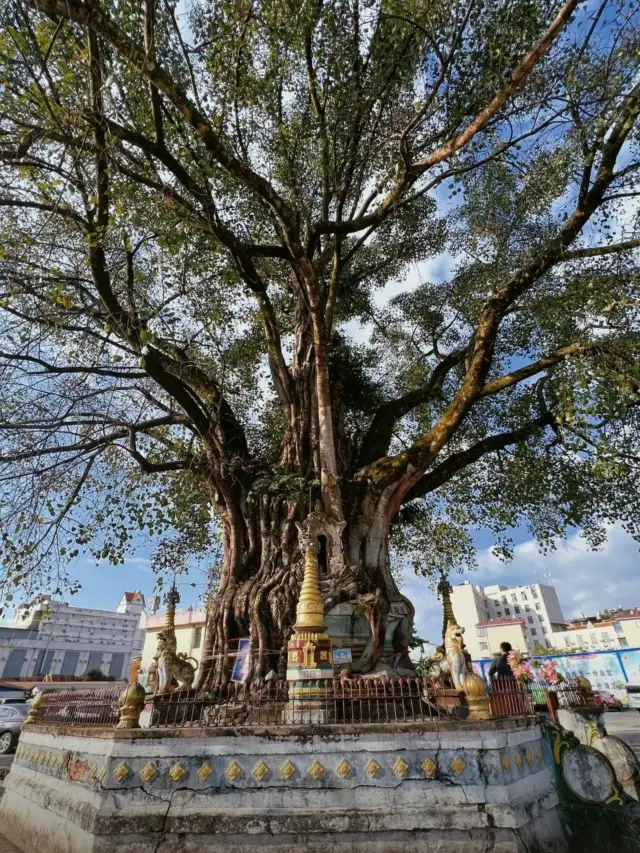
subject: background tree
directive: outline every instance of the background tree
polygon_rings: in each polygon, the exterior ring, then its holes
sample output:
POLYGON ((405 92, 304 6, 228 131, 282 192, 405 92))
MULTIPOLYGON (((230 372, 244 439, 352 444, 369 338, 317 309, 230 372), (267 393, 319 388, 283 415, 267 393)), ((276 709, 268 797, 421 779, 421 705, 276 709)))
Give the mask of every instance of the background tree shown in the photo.
MULTIPOLYGON (((1 452, 3 589, 72 583, 68 567, 82 551, 118 562, 137 535, 163 537, 161 563, 171 549, 208 552, 214 511, 224 547, 218 589, 210 604, 205 682, 221 675, 233 638, 251 636, 256 677, 283 663, 301 571, 296 525, 317 499, 343 528, 344 569, 323 581, 327 607, 344 600, 366 601, 373 636, 355 670, 369 670, 380 657, 390 604, 402 598, 391 571, 389 540, 422 571, 450 570, 472 556, 469 526, 489 525, 508 554, 508 528, 526 522, 543 546, 575 524, 597 545, 607 521, 619 518, 638 534, 638 196, 640 99, 638 10, 635 3, 540 0, 437 2, 430 0, 235 0, 195 4, 187 23, 168 0, 2 0, 0 127, 1 452), (419 279, 425 262, 446 250, 455 258, 450 276, 443 283, 419 279)), ((406 650, 412 629, 405 624, 393 639, 398 652, 406 650)))

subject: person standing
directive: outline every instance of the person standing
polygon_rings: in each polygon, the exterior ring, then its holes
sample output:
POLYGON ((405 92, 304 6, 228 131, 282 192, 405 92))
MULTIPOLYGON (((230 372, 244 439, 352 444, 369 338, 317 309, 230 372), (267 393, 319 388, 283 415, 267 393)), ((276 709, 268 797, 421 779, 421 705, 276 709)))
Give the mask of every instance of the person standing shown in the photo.
POLYGON ((508 661, 508 656, 512 649, 510 642, 502 642, 500 645, 501 655, 498 660, 494 660, 489 670, 489 676, 491 679, 497 676, 504 677, 506 676, 513 677, 513 673, 508 661))

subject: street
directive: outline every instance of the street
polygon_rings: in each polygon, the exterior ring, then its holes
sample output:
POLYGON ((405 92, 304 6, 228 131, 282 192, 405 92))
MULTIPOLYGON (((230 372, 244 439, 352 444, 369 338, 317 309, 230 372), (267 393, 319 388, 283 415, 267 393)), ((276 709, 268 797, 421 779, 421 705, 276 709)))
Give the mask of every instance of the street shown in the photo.
POLYGON ((640 758, 640 713, 635 710, 627 710, 623 712, 607 712, 604 716, 604 724, 608 734, 617 736, 628 743, 640 758))

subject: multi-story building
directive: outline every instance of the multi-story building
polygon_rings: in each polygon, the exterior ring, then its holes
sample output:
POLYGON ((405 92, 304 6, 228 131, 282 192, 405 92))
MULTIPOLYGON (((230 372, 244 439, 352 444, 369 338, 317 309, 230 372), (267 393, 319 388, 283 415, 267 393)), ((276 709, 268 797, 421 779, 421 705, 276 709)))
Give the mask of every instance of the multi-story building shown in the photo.
POLYGON ((486 658, 498 651, 500 642, 507 641, 524 651, 532 652, 536 646, 551 648, 553 633, 564 625, 562 610, 554 587, 537 583, 520 586, 497 585, 482 587, 465 582, 452 588, 452 604, 457 620, 465 629, 465 642, 473 659, 486 658), (498 637, 501 630, 504 636, 498 637))
MULTIPOLYGON (((178 654, 183 653, 201 663, 203 651, 206 620, 206 611, 189 608, 184 611, 175 612, 174 625, 178 654)), ((165 615, 143 614, 140 621, 141 628, 145 632, 142 656, 139 672, 139 680, 146 687, 149 683, 149 668, 157 651, 158 639, 158 634, 165 626, 165 615)))
POLYGON ((633 610, 618 608, 611 611, 607 610, 590 617, 581 614, 580 618, 568 620, 562 628, 553 634, 553 646, 559 650, 600 651, 640 647, 640 607, 633 610))
POLYGON ((584 651, 588 652, 640 647, 640 608, 605 610, 590 617, 583 614, 576 618, 565 620, 554 586, 536 583, 522 586, 497 585, 482 587, 466 582, 453 587, 451 596, 454 613, 459 624, 465 628, 465 642, 473 660, 487 658, 499 652, 500 643, 507 641, 514 647, 531 654, 553 649, 558 652, 584 651))
POLYGON ((49 675, 64 675, 78 678, 88 671, 97 669, 117 679, 127 677, 132 658, 140 654, 145 634, 139 625, 145 606, 145 600, 141 591, 125 592, 115 611, 74 607, 41 594, 33 602, 17 610, 11 626, 0 628, 0 673, 3 678, 37 678, 49 675))

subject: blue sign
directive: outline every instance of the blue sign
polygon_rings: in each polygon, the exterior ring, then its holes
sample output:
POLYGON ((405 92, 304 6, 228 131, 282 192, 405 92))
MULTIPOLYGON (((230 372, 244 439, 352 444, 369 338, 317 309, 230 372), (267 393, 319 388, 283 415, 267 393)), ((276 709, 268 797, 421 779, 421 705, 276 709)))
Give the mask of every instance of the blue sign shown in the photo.
POLYGON ((334 664, 347 664, 352 662, 352 656, 351 649, 333 649, 333 658, 334 664))
POLYGON ((231 682, 241 683, 245 683, 248 679, 250 659, 250 638, 244 638, 239 640, 236 658, 231 677, 231 682))

